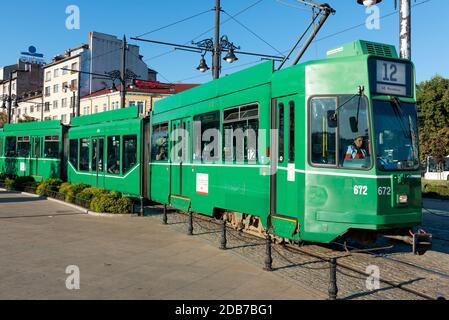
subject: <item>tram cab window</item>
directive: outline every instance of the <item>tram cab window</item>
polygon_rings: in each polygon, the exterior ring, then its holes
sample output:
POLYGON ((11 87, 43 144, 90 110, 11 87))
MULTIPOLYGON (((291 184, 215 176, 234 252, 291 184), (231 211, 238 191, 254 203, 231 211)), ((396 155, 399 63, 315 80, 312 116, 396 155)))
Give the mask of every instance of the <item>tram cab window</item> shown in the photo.
POLYGON ((168 122, 163 124, 153 125, 152 136, 151 153, 152 157, 152 161, 168 161, 168 122))
POLYGON ((16 157, 17 145, 17 141, 16 137, 6 137, 5 150, 5 156, 8 157, 16 157))
POLYGON ((84 138, 80 140, 80 145, 79 170, 82 171, 89 171, 89 155, 90 143, 90 139, 86 138, 84 138))
POLYGON ((78 169, 78 140, 76 139, 74 140, 70 140, 69 147, 69 160, 75 169, 78 169))
POLYGON ((320 165, 332 166, 336 165, 336 127, 330 123, 329 114, 335 112, 337 105, 337 98, 313 98, 311 101, 311 119, 310 123, 311 129, 311 161, 313 164, 320 165))
POLYGON ((353 98, 344 96, 339 99, 339 104, 341 107, 338 112, 338 121, 340 166, 346 168, 361 169, 366 169, 370 167, 371 161, 369 149, 370 149, 369 130, 367 100, 362 97, 357 97, 353 98))
POLYGON ((45 136, 44 143, 44 157, 47 158, 59 158, 59 136, 55 135, 51 135, 53 136, 45 136))
POLYGON ((204 114, 195 116, 194 121, 193 140, 194 144, 193 161, 218 161, 220 156, 219 155, 219 147, 220 125, 220 111, 215 111, 204 114))
POLYGON ((366 98, 357 96, 340 96, 338 97, 314 98, 311 102, 311 158, 312 164, 328 166, 332 166, 349 169, 367 169, 371 166, 369 124, 368 119, 368 106, 366 98))
POLYGON ((20 157, 28 157, 30 154, 30 137, 28 136, 17 137, 17 156, 20 157))
POLYGON ((129 135, 123 137, 123 174, 127 173, 127 172, 137 164, 137 135, 129 135))
POLYGON ((120 174, 121 161, 120 158, 120 147, 121 143, 120 140, 120 136, 110 136, 109 138, 108 136, 107 155, 108 155, 107 160, 107 172, 110 174, 120 174))
POLYGON ((228 162, 253 162, 257 161, 258 156, 257 152, 258 148, 257 141, 258 143, 259 115, 259 106, 256 104, 249 105, 232 108, 224 110, 223 119, 223 150, 224 160, 228 162))

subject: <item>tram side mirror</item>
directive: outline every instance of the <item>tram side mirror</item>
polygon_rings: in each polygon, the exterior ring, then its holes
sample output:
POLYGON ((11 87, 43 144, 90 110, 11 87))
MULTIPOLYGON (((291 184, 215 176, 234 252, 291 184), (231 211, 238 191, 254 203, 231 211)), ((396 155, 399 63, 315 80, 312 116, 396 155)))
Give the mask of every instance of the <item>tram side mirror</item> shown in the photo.
POLYGON ((359 130, 358 125, 358 121, 356 117, 350 117, 349 122, 350 120, 350 126, 351 130, 353 133, 357 133, 359 130))
POLYGON ((336 128, 338 125, 338 117, 336 112, 331 110, 329 111, 327 111, 327 115, 328 125, 329 128, 336 128))

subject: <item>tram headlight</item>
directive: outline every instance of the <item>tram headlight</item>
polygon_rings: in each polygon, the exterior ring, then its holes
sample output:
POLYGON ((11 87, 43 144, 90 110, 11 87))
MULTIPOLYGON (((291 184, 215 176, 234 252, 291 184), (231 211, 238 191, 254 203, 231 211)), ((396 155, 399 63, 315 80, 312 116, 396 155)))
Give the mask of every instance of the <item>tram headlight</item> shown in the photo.
POLYGON ((398 200, 399 203, 402 204, 407 204, 408 202, 408 195, 399 195, 398 200))

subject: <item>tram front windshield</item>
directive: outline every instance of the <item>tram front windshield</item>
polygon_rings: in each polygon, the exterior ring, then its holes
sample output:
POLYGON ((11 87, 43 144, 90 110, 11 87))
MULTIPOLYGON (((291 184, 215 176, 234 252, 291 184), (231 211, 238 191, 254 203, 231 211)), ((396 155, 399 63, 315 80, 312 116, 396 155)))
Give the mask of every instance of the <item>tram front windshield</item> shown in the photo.
POLYGON ((417 113, 415 104, 403 103, 398 100, 390 101, 374 101, 373 106, 375 137, 377 160, 377 165, 380 170, 385 171, 416 170, 419 168, 418 140, 417 121, 417 113))

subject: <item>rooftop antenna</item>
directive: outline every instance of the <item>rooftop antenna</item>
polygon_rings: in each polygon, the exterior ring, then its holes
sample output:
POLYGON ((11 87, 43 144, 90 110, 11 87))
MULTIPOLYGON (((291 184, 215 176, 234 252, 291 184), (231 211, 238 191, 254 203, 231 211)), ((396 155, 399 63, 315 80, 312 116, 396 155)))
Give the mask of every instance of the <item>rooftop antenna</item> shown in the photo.
POLYGON ((313 30, 311 34, 292 63, 292 65, 296 65, 302 57, 307 50, 314 39, 328 18, 331 14, 335 14, 337 12, 330 5, 326 3, 322 4, 317 4, 309 1, 301 0, 296 0, 305 5, 312 7, 312 18, 310 23, 306 29, 301 35, 298 40, 279 66, 278 70, 282 69, 286 62, 312 27, 317 19, 321 16, 320 20, 313 30))

